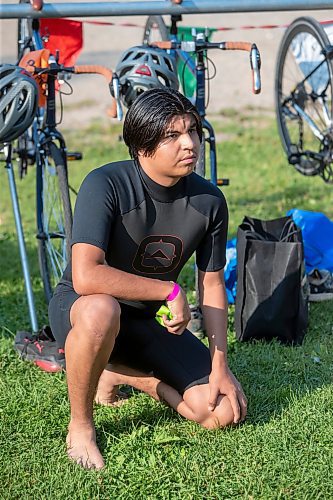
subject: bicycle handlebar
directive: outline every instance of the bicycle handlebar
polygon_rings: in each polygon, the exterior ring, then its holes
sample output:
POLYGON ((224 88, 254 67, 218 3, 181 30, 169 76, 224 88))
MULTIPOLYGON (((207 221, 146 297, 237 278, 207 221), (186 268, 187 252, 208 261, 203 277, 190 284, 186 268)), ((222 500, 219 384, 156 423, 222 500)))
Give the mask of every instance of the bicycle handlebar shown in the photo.
POLYGON ((77 65, 73 67, 73 69, 75 74, 100 74, 105 77, 108 82, 111 96, 111 105, 108 111, 108 115, 113 118, 119 117, 118 118, 121 121, 122 115, 120 118, 118 112, 118 103, 116 99, 113 95, 112 89, 113 83, 113 72, 108 68, 104 66, 100 65, 77 65))
POLYGON ((232 50, 244 50, 250 52, 250 62, 252 73, 252 77, 253 93, 256 94, 260 93, 261 89, 261 81, 260 74, 261 60, 259 51, 256 44, 248 42, 209 42, 198 38, 191 41, 161 41, 153 42, 149 45, 158 47, 165 50, 181 50, 185 52, 197 52, 209 49, 232 50))
POLYGON ((114 80, 114 75, 111 69, 101 65, 78 65, 70 67, 66 67, 53 62, 48 68, 40 68, 33 66, 25 68, 33 74, 51 74, 56 75, 60 73, 89 74, 99 74, 105 77, 108 83, 111 96, 111 105, 108 111, 108 115, 113 118, 122 119, 122 109, 120 104, 119 89, 118 92, 114 92, 115 85, 114 80))

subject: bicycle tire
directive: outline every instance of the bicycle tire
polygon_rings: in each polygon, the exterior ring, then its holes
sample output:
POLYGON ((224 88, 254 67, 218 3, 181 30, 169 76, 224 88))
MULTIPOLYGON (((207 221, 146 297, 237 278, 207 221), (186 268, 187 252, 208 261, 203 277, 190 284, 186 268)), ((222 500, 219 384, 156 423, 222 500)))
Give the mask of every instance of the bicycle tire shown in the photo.
POLYGON ((164 21, 162 16, 158 15, 152 15, 147 18, 144 30, 143 40, 143 44, 146 45, 151 42, 156 41, 166 41, 170 39, 168 29, 164 21))
POLYGON ((332 157, 333 147, 332 128, 333 104, 333 70, 332 61, 328 59, 321 53, 322 49, 331 46, 328 37, 321 25, 311 17, 300 17, 293 22, 286 31, 283 38, 278 52, 275 79, 275 103, 278 128, 283 147, 287 155, 289 163, 295 167, 301 174, 308 176, 321 175, 326 182, 333 182, 332 157), (320 68, 316 69, 321 61, 324 61, 320 68))
POLYGON ((70 241, 72 225, 72 210, 70 200, 66 162, 64 160, 64 156, 58 146, 52 142, 44 145, 37 166, 37 216, 38 238, 38 251, 40 271, 47 303, 50 301, 55 286, 59 281, 66 266, 70 255, 70 241))

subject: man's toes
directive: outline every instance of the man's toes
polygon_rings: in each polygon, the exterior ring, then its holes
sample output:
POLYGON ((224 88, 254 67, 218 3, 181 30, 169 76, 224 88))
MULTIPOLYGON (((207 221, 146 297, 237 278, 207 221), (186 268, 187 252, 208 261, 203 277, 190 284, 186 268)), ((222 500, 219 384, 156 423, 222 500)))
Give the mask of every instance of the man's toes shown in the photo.
POLYGON ((104 461, 98 449, 94 450, 90 450, 90 452, 86 449, 72 447, 67 449, 67 453, 70 460, 71 460, 80 466, 87 469, 94 469, 98 470, 102 469, 105 465, 104 461))

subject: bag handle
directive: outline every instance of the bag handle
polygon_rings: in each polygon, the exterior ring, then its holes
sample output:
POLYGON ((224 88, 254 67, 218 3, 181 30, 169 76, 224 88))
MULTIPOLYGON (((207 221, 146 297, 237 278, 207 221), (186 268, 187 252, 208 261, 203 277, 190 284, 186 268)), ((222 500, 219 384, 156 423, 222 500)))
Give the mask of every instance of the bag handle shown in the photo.
POLYGON ((295 223, 291 217, 289 220, 287 220, 282 229, 280 234, 279 241, 283 242, 287 241, 291 242, 291 237, 296 234, 298 233, 298 229, 295 223))
POLYGON ((246 232, 247 230, 246 238, 249 239, 265 241, 279 241, 276 239, 274 239, 274 236, 270 235, 271 240, 266 236, 257 232, 249 221, 243 221, 242 226, 242 227, 246 232))
POLYGON ((248 239, 277 242, 292 242, 292 237, 298 233, 298 229, 295 223, 291 217, 285 223, 281 231, 279 238, 276 237, 270 233, 261 234, 256 231, 255 230, 250 220, 243 220, 242 229, 247 232, 246 237, 248 239))

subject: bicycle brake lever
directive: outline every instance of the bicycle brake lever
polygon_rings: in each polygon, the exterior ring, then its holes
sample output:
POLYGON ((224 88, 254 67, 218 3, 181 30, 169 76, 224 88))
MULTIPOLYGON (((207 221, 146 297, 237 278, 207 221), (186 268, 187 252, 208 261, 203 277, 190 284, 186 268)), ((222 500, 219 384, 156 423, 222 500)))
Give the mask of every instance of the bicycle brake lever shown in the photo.
POLYGON ((120 87, 119 78, 117 74, 113 73, 112 81, 111 82, 110 89, 111 93, 115 100, 116 101, 117 117, 118 120, 121 121, 123 117, 123 112, 120 99, 120 87))
POLYGON ((261 91, 261 75, 260 77, 261 60, 260 53, 256 45, 257 44, 252 44, 251 50, 250 53, 250 63, 253 75, 253 92, 258 95, 261 91))

